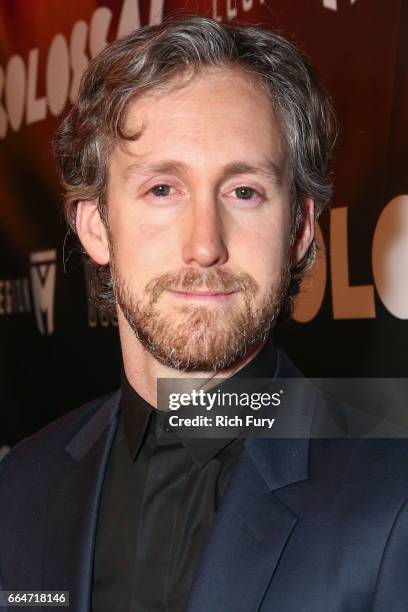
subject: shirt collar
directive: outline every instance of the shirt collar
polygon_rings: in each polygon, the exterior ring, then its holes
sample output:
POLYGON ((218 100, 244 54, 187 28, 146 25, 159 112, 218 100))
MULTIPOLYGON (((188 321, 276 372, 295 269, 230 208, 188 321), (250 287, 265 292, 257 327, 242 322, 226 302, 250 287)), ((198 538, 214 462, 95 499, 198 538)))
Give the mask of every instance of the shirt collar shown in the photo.
MULTIPOLYGON (((121 382, 121 389, 122 393, 121 408, 128 448, 131 460, 135 460, 142 445, 145 435, 150 423, 156 430, 162 428, 167 414, 153 407, 141 397, 131 385, 127 379, 124 369, 122 367, 121 382), (152 414, 157 415, 152 420, 152 414)), ((262 348, 253 359, 231 377, 224 379, 218 386, 210 388, 212 392, 219 390, 226 391, 232 386, 237 378, 274 378, 277 360, 275 345, 271 335, 262 348)), ((201 467, 225 447, 230 444, 241 434, 238 427, 235 438, 231 435, 228 439, 209 437, 192 438, 182 437, 180 432, 174 433, 180 440, 195 463, 201 467)), ((184 407, 184 412, 188 411, 188 407, 184 407)))

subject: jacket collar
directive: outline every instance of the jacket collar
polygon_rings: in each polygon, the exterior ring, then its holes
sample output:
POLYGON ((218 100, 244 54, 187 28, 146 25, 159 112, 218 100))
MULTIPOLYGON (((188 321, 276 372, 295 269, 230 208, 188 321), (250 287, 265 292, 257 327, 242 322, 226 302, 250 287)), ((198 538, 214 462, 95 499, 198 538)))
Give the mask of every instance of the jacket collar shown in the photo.
MULTIPOLYGON (((273 438, 252 437, 247 439, 245 446, 257 469, 264 479, 267 486, 272 491, 289 484, 308 478, 309 438, 302 435, 293 438, 289 437, 295 432, 302 434, 309 432, 311 427, 313 416, 313 406, 285 398, 277 412, 273 438), (290 401, 290 411, 287 405, 290 401)), ((294 379, 304 378, 283 351, 278 351, 276 379, 294 379)))

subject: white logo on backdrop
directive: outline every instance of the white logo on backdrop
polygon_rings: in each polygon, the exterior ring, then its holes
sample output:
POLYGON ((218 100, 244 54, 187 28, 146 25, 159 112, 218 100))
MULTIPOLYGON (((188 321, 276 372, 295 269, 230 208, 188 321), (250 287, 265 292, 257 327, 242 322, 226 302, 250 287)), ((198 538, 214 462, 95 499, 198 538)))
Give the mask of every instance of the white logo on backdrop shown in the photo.
POLYGON ((30 277, 7 279, 0 279, 0 315, 17 315, 34 312, 38 330, 43 335, 51 335, 54 330, 54 305, 56 274, 56 249, 34 252, 30 254, 30 277))
POLYGON ((49 250, 40 252, 31 253, 30 258, 30 274, 35 314, 38 328, 41 334, 46 335, 52 334, 54 330, 54 303, 56 270, 56 250, 49 250))

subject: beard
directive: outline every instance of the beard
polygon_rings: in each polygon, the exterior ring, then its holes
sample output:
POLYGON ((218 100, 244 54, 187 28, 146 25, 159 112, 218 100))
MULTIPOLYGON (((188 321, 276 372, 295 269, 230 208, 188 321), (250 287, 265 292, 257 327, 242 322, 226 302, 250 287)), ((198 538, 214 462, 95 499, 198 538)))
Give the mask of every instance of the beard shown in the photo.
POLYGON ((129 285, 119 272, 111 245, 110 263, 113 288, 117 304, 140 344, 158 361, 164 366, 185 372, 216 372, 230 367, 245 357, 252 347, 267 340, 275 323, 287 294, 291 276, 289 265, 282 267, 278 280, 271 284, 260 304, 255 305, 255 298, 260 290, 258 283, 247 273, 233 274, 224 270, 205 271, 190 269, 178 274, 167 273, 155 278, 145 286, 147 300, 137 299, 129 285), (197 288, 223 292, 237 291, 236 298, 242 295, 244 303, 232 305, 227 308, 194 303, 177 305, 167 312, 161 312, 157 305, 161 295, 167 290, 189 291, 197 288))

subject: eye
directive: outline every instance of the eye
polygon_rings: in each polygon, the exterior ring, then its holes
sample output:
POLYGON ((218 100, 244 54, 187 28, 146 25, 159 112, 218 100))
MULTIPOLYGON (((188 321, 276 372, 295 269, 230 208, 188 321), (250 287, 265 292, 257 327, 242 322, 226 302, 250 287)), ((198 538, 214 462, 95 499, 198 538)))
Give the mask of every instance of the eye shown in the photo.
POLYGON ((151 188, 150 191, 154 196, 161 197, 168 196, 170 193, 171 188, 169 185, 165 184, 158 184, 151 188))
POLYGON ((261 205, 265 200, 265 195, 262 191, 244 184, 237 187, 233 188, 224 195, 232 202, 235 202, 235 205, 240 206, 244 206, 244 208, 256 207, 261 205))
POLYGON ((252 198, 256 193, 256 191, 250 187, 246 186, 237 187, 234 191, 237 197, 240 199, 248 200, 252 198))

